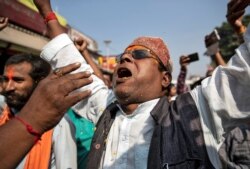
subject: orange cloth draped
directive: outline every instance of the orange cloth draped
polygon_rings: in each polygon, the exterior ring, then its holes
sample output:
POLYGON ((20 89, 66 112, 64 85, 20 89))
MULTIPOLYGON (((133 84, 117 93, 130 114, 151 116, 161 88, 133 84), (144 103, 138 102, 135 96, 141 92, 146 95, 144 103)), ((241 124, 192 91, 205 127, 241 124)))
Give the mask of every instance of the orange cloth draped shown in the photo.
POLYGON ((28 169, 47 169, 49 168, 51 152, 52 138, 53 130, 49 130, 51 131, 48 131, 42 135, 41 140, 40 140, 36 143, 28 154, 27 159, 26 157, 25 167, 23 168, 28 169))
MULTIPOLYGON (((52 138, 53 130, 50 130, 48 131, 42 135, 41 140, 40 140, 35 144, 26 157, 25 165, 24 169, 48 169, 50 164, 51 149, 52 143, 52 138)), ((0 116, 0 125, 1 125, 5 124, 8 120, 14 117, 10 112, 8 106, 5 106, 0 116)))
POLYGON ((4 124, 10 119, 13 117, 14 117, 10 112, 9 108, 6 104, 3 108, 2 114, 1 112, 0 115, 0 126, 4 124))

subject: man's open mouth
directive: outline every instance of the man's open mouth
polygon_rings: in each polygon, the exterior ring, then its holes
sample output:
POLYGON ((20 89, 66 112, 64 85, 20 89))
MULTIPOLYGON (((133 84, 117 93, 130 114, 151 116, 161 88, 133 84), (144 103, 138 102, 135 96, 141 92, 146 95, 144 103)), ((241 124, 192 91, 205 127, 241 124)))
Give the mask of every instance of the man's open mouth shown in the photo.
POLYGON ((132 74, 130 70, 126 68, 119 68, 117 72, 118 78, 126 78, 132 76, 132 74))

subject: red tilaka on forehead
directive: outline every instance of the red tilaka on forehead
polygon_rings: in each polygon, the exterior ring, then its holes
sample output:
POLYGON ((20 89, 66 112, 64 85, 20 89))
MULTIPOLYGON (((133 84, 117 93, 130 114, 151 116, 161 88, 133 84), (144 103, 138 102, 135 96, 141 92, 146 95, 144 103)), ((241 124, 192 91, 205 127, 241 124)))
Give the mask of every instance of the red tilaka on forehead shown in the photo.
POLYGON ((12 67, 8 67, 10 68, 7 68, 7 75, 8 79, 12 79, 13 77, 13 72, 14 72, 12 67))

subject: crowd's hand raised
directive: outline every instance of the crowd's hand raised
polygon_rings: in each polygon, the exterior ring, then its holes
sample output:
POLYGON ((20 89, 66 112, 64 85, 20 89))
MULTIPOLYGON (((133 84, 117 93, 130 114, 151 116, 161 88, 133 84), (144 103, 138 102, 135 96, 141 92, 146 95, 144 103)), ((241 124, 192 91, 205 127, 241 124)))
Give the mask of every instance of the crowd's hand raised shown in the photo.
POLYGON ((186 70, 187 69, 187 65, 190 64, 187 62, 191 59, 187 56, 186 55, 182 55, 180 58, 179 62, 181 67, 181 69, 185 69, 186 70))
POLYGON ((74 43, 76 47, 79 51, 81 53, 82 53, 86 50, 88 45, 87 41, 85 41, 82 37, 78 37, 74 39, 74 43))
POLYGON ((52 11, 52 9, 51 5, 50 0, 35 0, 33 1, 34 3, 38 9, 41 15, 44 17, 48 14, 47 13, 52 11))
POLYGON ((81 100, 87 97, 91 94, 91 91, 85 91, 81 92, 75 90, 89 84, 93 81, 92 80, 89 72, 83 72, 72 74, 68 74, 80 67, 80 64, 72 64, 59 69, 58 69, 52 73, 47 77, 41 81, 35 90, 27 103, 24 107, 19 114, 22 118, 34 127, 40 134, 54 127, 60 120, 64 115, 68 108, 69 108, 81 100))
POLYGON ((245 12, 245 8, 250 4, 250 0, 231 0, 228 4, 227 14, 226 16, 229 23, 234 29, 237 33, 241 33, 245 31, 245 28, 242 22, 242 19, 245 12))

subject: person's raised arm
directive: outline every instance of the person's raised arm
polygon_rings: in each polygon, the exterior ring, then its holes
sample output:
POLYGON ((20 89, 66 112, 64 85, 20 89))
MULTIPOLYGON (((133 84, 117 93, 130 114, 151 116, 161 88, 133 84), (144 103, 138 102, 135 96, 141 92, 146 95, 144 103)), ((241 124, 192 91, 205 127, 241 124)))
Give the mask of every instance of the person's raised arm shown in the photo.
POLYGON ((101 113, 104 108, 103 108, 106 104, 106 100, 108 100, 104 98, 108 97, 108 89, 102 80, 98 78, 93 74, 93 70, 77 49, 72 41, 67 34, 64 33, 63 27, 59 24, 57 20, 53 20, 54 16, 50 14, 52 8, 50 4, 50 0, 34 0, 34 1, 38 8, 42 16, 46 18, 53 18, 51 19, 47 19, 48 23, 47 27, 49 34, 50 38, 53 38, 49 43, 45 45, 41 53, 41 57, 50 63, 52 70, 72 63, 79 62, 81 63, 81 67, 74 72, 74 73, 82 71, 86 71, 90 72, 94 82, 79 89, 82 91, 87 90, 85 89, 91 90, 92 94, 88 99, 84 99, 72 107, 75 112, 93 122, 96 122, 101 113), (99 93, 100 94, 106 97, 100 97, 99 98, 99 93), (95 107, 92 109, 89 107, 95 107), (45 16, 49 15, 50 17, 45 16))
POLYGON ((245 25, 242 23, 242 19, 245 11, 245 8, 250 4, 250 0, 243 0, 245 1, 239 0, 232 0, 228 3, 227 10, 227 15, 226 15, 228 23, 232 26, 235 32, 238 35, 240 42, 243 42, 243 34, 245 33, 246 29, 245 25))
MULTIPOLYGON (((220 50, 219 45, 218 45, 215 50, 213 55, 210 56, 212 60, 214 60, 216 62, 216 66, 222 65, 220 66, 225 66, 226 64, 223 58, 222 57, 221 53, 220 55, 220 50)), ((205 36, 205 45, 208 46, 209 46, 214 39, 213 38, 215 37, 207 36, 209 35, 205 36)))
POLYGON ((75 104, 81 100, 89 96, 91 92, 88 90, 83 92, 75 91, 77 89, 92 82, 92 79, 89 78, 91 74, 80 72, 81 73, 69 74, 69 73, 79 68, 80 64, 73 64, 62 68, 58 69, 51 74, 40 82, 27 103, 20 112, 17 117, 11 120, 4 125, 0 127, 0 137, 1 135, 0 144, 0 165, 2 169, 15 168, 23 158, 29 151, 35 143, 35 140, 46 131, 54 127, 60 120, 64 115, 67 109, 75 104))
MULTIPOLYGON (((74 44, 67 34, 65 34, 65 27, 61 26, 53 12, 52 7, 50 3, 50 0, 34 0, 34 2, 40 13, 47 23, 47 29, 49 37, 52 39, 43 49, 41 53, 41 57, 46 60, 50 63, 53 69, 67 65, 75 62, 79 62, 81 63, 81 67, 76 71, 88 71, 92 73, 94 71, 93 70, 86 60, 85 60, 76 48, 74 44)), ((99 79, 94 80, 95 81, 99 79)), ((91 83, 94 84, 96 83, 91 83)))
POLYGON ((61 26, 57 19, 48 19, 52 14, 53 16, 53 11, 51 5, 50 0, 34 0, 34 2, 39 11, 41 15, 45 20, 47 19, 46 23, 48 31, 48 34, 51 39, 52 39, 57 36, 65 32, 64 28, 61 26))
POLYGON ((87 49, 88 43, 83 38, 79 37, 74 40, 74 43, 76 47, 82 55, 88 64, 90 65, 94 72, 94 74, 102 80, 104 81, 103 73, 101 71, 91 57, 87 49))
POLYGON ((220 66, 225 66, 226 64, 223 58, 222 57, 222 56, 219 51, 215 53, 214 58, 217 66, 222 65, 220 66))
POLYGON ((184 93, 186 90, 185 82, 187 73, 187 67, 189 59, 189 57, 184 55, 182 56, 181 56, 179 61, 180 65, 180 74, 178 75, 177 84, 177 93, 178 95, 184 93))
POLYGON ((88 71, 92 73, 93 71, 90 66, 89 66, 76 48, 74 44, 65 31, 65 28, 61 26, 53 12, 50 2, 50 0, 34 0, 34 2, 39 11, 39 12, 46 22, 48 34, 49 36, 52 40, 42 48, 41 57, 50 63, 52 67, 52 69, 56 69, 56 68, 65 66, 72 63, 79 62, 81 63, 81 67, 76 71, 88 71))

